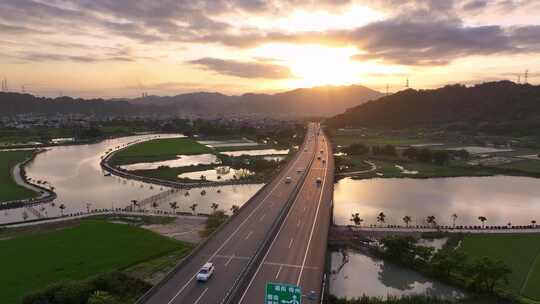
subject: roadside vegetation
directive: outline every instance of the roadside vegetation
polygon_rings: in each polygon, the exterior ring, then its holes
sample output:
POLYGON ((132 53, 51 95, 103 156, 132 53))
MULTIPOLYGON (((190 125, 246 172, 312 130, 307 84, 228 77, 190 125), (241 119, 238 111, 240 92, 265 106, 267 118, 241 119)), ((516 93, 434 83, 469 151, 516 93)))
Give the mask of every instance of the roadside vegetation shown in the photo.
POLYGON ((359 298, 350 299, 338 298, 332 295, 329 295, 326 301, 326 304, 481 304, 504 303, 502 302, 493 302, 492 303, 493 299, 478 299, 450 300, 440 299, 432 297, 425 295, 418 295, 398 297, 389 297, 385 299, 381 298, 364 296, 359 298))
MULTIPOLYGON (((166 266, 188 253, 192 245, 162 236, 155 233, 132 225, 112 223, 104 220, 84 220, 79 223, 64 224, 64 226, 56 225, 51 229, 42 228, 22 231, 5 235, 1 231, 0 238, 0 260, 9 262, 3 264, 0 279, 0 292, 4 303, 20 303, 24 295, 54 284, 66 284, 66 290, 73 290, 73 293, 87 293, 86 283, 77 283, 91 277, 115 271, 125 271, 132 274, 150 274, 161 271, 166 266), (172 256, 174 261, 151 262, 167 256, 172 256)), ((85 302, 63 302, 67 303, 87 303, 85 302)), ((138 279, 147 279, 142 276, 138 279)))
POLYGON ((0 201, 5 201, 25 199, 36 197, 38 194, 31 190, 17 184, 14 180, 12 174, 12 170, 15 165, 31 157, 32 157, 33 151, 12 151, 8 152, 0 152, 0 201))

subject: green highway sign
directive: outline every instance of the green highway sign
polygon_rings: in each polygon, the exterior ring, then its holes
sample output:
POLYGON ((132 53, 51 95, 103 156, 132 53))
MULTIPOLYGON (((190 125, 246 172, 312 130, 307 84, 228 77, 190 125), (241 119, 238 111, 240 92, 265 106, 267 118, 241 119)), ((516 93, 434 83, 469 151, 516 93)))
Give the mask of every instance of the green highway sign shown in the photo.
POLYGON ((301 304, 302 293, 300 287, 295 285, 276 283, 270 282, 266 284, 265 304, 301 304))

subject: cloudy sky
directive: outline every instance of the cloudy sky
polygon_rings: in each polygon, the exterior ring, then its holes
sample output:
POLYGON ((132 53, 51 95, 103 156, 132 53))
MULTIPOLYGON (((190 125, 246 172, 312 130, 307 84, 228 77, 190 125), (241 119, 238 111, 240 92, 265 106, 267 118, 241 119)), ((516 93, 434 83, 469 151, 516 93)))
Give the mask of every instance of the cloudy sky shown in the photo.
POLYGON ((247 92, 277 92, 299 87, 323 85, 361 84, 383 91, 389 86, 391 91, 402 89, 408 77, 413 88, 432 88, 451 83, 469 84, 492 80, 509 79, 517 82, 517 75, 529 69, 532 84, 540 81, 540 0, 131 0, 0 0, 0 78, 6 77, 11 90, 20 91, 24 85, 26 91, 39 95, 56 96, 60 94, 87 97, 112 97, 139 96, 142 92, 165 95, 202 90, 218 91, 231 94, 247 92))

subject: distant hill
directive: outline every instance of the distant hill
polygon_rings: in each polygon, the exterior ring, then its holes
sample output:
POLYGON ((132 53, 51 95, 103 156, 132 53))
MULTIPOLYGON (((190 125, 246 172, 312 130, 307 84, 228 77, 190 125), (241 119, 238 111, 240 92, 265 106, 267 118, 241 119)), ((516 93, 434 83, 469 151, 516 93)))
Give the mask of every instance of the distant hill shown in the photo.
POLYGON ((197 114, 204 114, 210 112, 229 114, 261 114, 275 116, 291 116, 295 117, 316 116, 331 116, 342 112, 349 108, 382 96, 381 93, 363 86, 352 85, 350 86, 328 86, 300 89, 274 94, 256 94, 250 93, 237 96, 230 96, 218 93, 212 93, 204 92, 183 94, 169 97, 150 96, 131 100, 130 102, 136 104, 169 105, 176 105, 179 110, 197 114))
POLYGON ((151 96, 126 100, 116 99, 112 100, 96 99, 85 100, 67 97, 53 98, 42 98, 27 94, 11 93, 0 93, 0 116, 17 114, 36 113, 52 114, 57 113, 76 113, 100 115, 139 115, 168 114, 210 116, 217 115, 248 115, 253 114, 267 116, 295 117, 318 116, 332 116, 372 99, 380 97, 381 93, 362 86, 327 86, 304 89, 298 89, 282 93, 272 94, 246 94, 238 96, 230 96, 219 93, 202 92, 183 94, 172 96, 151 96))
POLYGON ((461 85, 453 85, 431 90, 418 90, 408 89, 364 104, 350 109, 343 113, 329 119, 325 122, 332 127, 380 127, 403 128, 408 127, 442 125, 446 124, 466 128, 473 125, 477 128, 483 127, 487 131, 499 131, 504 133, 504 128, 527 128, 540 129, 540 86, 518 84, 508 81, 499 82, 491 82, 469 87, 461 85))

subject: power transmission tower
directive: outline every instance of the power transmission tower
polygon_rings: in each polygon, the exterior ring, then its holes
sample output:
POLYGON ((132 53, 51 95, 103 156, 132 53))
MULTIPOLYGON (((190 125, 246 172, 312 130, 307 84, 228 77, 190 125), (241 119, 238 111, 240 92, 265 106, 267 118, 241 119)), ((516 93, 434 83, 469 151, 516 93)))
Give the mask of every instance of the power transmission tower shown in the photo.
POLYGON ((405 86, 408 90, 409 86, 409 78, 406 78, 406 84, 405 86))
POLYGON ((526 71, 525 69, 524 80, 524 84, 528 84, 528 72, 529 74, 528 68, 526 71))

